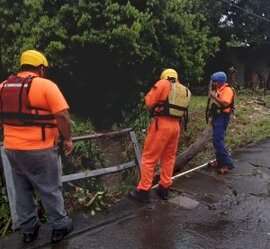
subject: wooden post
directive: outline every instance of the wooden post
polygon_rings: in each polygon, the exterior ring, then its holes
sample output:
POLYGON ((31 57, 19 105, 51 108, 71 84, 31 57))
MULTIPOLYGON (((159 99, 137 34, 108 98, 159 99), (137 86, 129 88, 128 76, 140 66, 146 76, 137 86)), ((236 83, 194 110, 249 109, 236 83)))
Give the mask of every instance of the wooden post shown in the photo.
POLYGON ((6 184, 10 209, 11 216, 12 220, 12 229, 15 230, 19 228, 18 217, 16 210, 16 194, 14 185, 14 181, 13 179, 11 166, 4 149, 5 148, 1 147, 1 154, 2 162, 6 184))

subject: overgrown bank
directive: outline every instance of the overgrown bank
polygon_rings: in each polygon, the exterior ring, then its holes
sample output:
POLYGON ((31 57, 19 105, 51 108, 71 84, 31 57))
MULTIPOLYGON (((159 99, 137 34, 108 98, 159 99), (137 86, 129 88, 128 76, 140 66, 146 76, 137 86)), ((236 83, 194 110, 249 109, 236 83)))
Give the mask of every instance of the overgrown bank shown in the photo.
MULTIPOLYGON (((239 93, 236 105, 236 111, 228 130, 227 143, 232 150, 240 148, 250 143, 256 142, 269 136, 270 132, 270 95, 263 96, 261 92, 256 93, 245 91, 239 93)), ((87 181, 70 184, 65 187, 67 206, 71 212, 82 208, 88 211, 93 215, 100 211, 105 209, 118 200, 135 184, 137 175, 135 170, 130 170, 112 177, 98 178, 93 178, 87 181)), ((89 142, 85 143, 81 142, 76 144, 72 158, 66 159, 64 169, 65 173, 73 172, 82 169, 91 169, 111 166, 132 158, 132 147, 126 138, 121 138, 117 139, 107 139, 100 141, 89 142), (72 166, 77 164, 77 169, 72 166)), ((190 121, 188 125, 188 130, 182 133, 179 153, 192 144, 195 140, 206 127, 205 116, 204 116, 207 97, 193 96, 190 108, 190 121)), ((127 117, 126 122, 120 126, 125 127, 130 126, 134 128, 140 141, 143 142, 143 139, 149 118, 148 114, 141 103, 133 117, 127 117)), ((0 235, 5 235, 10 229, 10 220, 7 199, 4 193, 1 193, 0 204, 0 235)), ((74 131, 75 135, 95 132, 94 129, 89 121, 78 120, 74 119, 74 131)), ((209 143, 204 150, 193 159, 191 164, 195 165, 214 157, 213 152, 212 145, 209 143)), ((114 129, 119 129, 120 127, 115 125, 114 129)), ((192 165, 186 166, 191 167, 192 165)))
MULTIPOLYGON (((227 132, 226 143, 231 151, 234 151, 251 143, 255 143, 270 136, 270 96, 260 91, 256 92, 246 90, 242 90, 237 94, 236 107, 235 112, 231 119, 231 122, 227 132)), ((182 140, 183 144, 181 150, 184 150, 188 145, 192 144, 206 126, 204 111, 205 109, 207 98, 205 97, 193 97, 193 100, 191 104, 191 119, 189 125, 188 133, 183 134, 182 140)), ((191 163, 194 165, 208 160, 214 158, 213 148, 211 143, 206 145, 205 149, 194 158, 191 163)))
MULTIPOLYGON (((270 96, 259 90, 255 92, 248 90, 241 90, 237 93, 236 108, 227 132, 226 143, 231 150, 235 150, 248 144, 257 142, 269 136, 270 132, 270 96)), ((179 154, 183 151, 196 140, 201 133, 207 126, 205 118, 205 112, 207 100, 207 96, 192 96, 189 112, 190 113, 188 127, 187 131, 182 131, 179 149, 179 154)), ((145 130, 149 121, 149 115, 141 104, 138 107, 137 116, 129 122, 135 129, 139 137, 143 140, 145 130)), ((212 145, 208 143, 202 153, 198 154, 192 161, 192 164, 208 160, 214 156, 212 145)))

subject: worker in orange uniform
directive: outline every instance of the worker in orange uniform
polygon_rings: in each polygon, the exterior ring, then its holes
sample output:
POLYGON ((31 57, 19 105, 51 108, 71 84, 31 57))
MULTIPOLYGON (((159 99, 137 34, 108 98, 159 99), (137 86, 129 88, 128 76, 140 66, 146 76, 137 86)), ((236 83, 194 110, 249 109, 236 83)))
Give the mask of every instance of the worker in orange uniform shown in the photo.
POLYGON ((234 168, 234 164, 230 155, 225 147, 225 141, 226 130, 228 126, 230 119, 231 114, 234 108, 234 101, 235 95, 234 91, 230 85, 226 83, 227 79, 227 75, 223 72, 217 72, 211 75, 212 89, 209 94, 212 103, 211 106, 211 112, 213 132, 213 144, 215 151, 216 157, 216 161, 209 165, 215 167, 220 174, 226 174, 230 170, 234 168))
POLYGON ((141 177, 136 189, 128 194, 131 198, 141 202, 149 202, 150 198, 149 193, 151 189, 154 175, 155 167, 159 161, 161 166, 160 171, 160 179, 157 191, 158 196, 163 200, 167 200, 169 188, 172 184, 172 178, 180 134, 181 124, 181 119, 187 118, 187 109, 191 94, 189 90, 178 81, 178 73, 173 69, 167 69, 162 72, 159 80, 147 94, 145 98, 145 102, 153 118, 150 124, 144 144, 141 162, 141 177))
POLYGON ((69 107, 64 97, 55 83, 45 78, 45 73, 48 66, 48 62, 45 56, 41 53, 35 50, 27 50, 22 53, 20 59, 21 71, 16 74, 10 75, 0 86, 0 119, 3 125, 4 139, 4 149, 12 168, 12 173, 15 185, 16 199, 16 210, 20 227, 23 234, 23 241, 27 243, 31 242, 37 238, 39 232, 40 224, 37 213, 36 203, 33 197, 33 191, 37 192, 47 213, 49 223, 51 224, 53 229, 51 239, 52 242, 57 242, 63 239, 73 228, 72 221, 68 216, 65 210, 62 192, 60 162, 56 146, 58 142, 59 134, 63 137, 64 150, 67 154, 71 153, 73 146, 71 138, 70 120, 68 111, 69 107))

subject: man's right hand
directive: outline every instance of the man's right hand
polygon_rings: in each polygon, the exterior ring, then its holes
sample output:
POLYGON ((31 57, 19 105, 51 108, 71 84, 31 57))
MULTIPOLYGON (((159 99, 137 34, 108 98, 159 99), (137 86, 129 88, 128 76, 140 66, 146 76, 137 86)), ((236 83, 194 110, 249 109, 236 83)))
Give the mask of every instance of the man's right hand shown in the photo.
POLYGON ((63 142, 64 152, 66 156, 67 154, 67 156, 71 154, 73 149, 73 143, 71 139, 67 140, 64 140, 63 142))
POLYGON ((210 92, 209 90, 209 97, 215 99, 216 99, 217 94, 216 91, 211 90, 210 92))
POLYGON ((62 111, 54 114, 56 119, 59 132, 61 135, 63 139, 63 148, 65 155, 70 155, 73 149, 73 143, 71 138, 71 134, 70 119, 69 114, 67 110, 64 110, 62 111))

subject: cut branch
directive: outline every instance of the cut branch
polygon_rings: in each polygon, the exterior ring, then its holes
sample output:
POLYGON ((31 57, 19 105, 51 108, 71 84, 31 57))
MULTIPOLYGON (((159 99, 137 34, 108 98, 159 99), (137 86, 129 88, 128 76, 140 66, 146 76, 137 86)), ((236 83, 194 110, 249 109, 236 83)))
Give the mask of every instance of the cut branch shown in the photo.
POLYGON ((182 169, 187 163, 193 159, 195 155, 202 151, 211 139, 212 137, 212 128, 209 124, 209 126, 207 126, 194 143, 189 146, 184 152, 177 156, 176 161, 175 167, 175 171, 178 171, 182 169))

